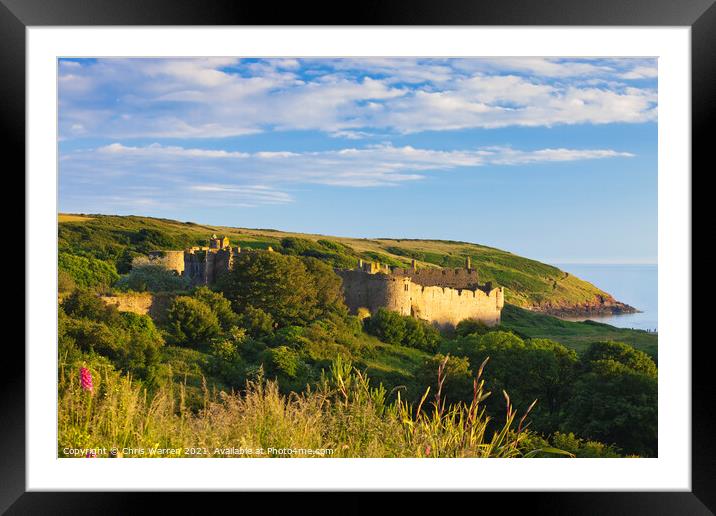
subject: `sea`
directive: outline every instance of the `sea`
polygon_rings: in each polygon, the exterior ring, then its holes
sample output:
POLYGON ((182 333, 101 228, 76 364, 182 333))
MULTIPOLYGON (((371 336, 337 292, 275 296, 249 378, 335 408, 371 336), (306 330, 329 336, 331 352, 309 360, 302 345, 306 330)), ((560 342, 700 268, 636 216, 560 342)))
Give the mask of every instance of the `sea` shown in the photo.
POLYGON ((591 283, 602 290, 610 294, 616 299, 638 309, 640 313, 581 317, 564 317, 564 319, 579 321, 589 319, 619 327, 654 331, 658 331, 658 266, 649 264, 552 264, 559 268, 591 283))

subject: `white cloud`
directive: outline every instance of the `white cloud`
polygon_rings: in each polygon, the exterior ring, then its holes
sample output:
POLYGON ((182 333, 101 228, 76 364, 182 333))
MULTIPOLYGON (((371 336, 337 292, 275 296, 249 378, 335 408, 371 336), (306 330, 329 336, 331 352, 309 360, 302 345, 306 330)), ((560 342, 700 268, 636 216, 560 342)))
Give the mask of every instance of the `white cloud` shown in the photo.
POLYGON ((580 149, 550 148, 527 151, 504 147, 490 147, 451 151, 381 145, 316 152, 258 152, 250 153, 220 150, 210 150, 153 144, 141 148, 114 143, 94 150, 69 154, 62 162, 62 173, 64 178, 101 180, 101 175, 130 178, 140 182, 160 181, 165 184, 178 184, 196 192, 229 194, 263 203, 270 201, 286 202, 291 199, 278 190, 295 184, 318 184, 351 187, 388 186, 422 179, 427 172, 469 167, 559 162, 634 156, 633 154, 606 149, 580 149))
POLYGON ((652 59, 613 59, 591 60, 543 58, 422 59, 403 58, 337 59, 271 59, 255 61, 226 58, 184 58, 180 59, 105 59, 93 62, 62 61, 59 70, 60 106, 60 133, 63 139, 89 136, 109 138, 219 138, 252 134, 270 130, 319 130, 335 137, 356 139, 383 132, 412 133, 427 130, 573 124, 639 123, 656 120, 656 86, 631 87, 625 81, 656 78, 656 61, 652 59), (79 124, 85 129, 79 134, 71 128, 79 124))

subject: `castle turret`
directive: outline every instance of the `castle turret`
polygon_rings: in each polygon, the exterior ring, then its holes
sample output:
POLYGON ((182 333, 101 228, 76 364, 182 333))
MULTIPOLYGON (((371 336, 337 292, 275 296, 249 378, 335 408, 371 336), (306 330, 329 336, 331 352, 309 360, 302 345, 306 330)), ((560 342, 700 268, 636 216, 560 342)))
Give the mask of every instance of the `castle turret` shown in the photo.
POLYGON ((467 270, 471 270, 471 258, 472 257, 468 256, 466 258, 466 268, 467 270))
POLYGON ((413 271, 416 271, 417 269, 417 263, 415 259, 411 259, 411 267, 413 271))

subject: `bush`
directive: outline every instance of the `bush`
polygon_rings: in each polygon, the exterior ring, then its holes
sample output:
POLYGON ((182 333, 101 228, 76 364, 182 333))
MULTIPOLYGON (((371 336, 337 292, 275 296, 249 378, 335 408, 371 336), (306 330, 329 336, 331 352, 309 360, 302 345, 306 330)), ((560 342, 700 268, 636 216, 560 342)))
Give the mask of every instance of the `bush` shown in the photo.
POLYGON ((65 313, 72 318, 81 318, 88 319, 99 322, 109 322, 117 320, 119 313, 115 307, 106 305, 96 293, 87 290, 77 289, 64 299, 61 305, 65 313))
POLYGON ((382 341, 390 344, 401 345, 406 336, 406 318, 395 312, 380 307, 372 316, 364 320, 364 325, 367 332, 377 337, 382 341))
POLYGON ((76 288, 76 284, 72 276, 66 271, 59 269, 58 272, 58 292, 60 293, 71 292, 76 288))
MULTIPOLYGON (((114 265, 104 261, 95 258, 73 255, 62 251, 58 255, 58 270, 70 277, 76 286, 82 288, 86 288, 109 287, 120 278, 114 265)), ((63 283, 67 284, 67 279, 63 279, 63 283)))
POLYGON ((177 275, 172 271, 160 265, 145 264, 145 265, 134 266, 128 274, 120 277, 115 286, 119 289, 126 291, 130 290, 138 292, 174 292, 185 291, 190 288, 190 284, 187 278, 177 275))
POLYGON ((212 341, 210 350, 211 354, 210 368, 212 373, 229 385, 233 387, 240 387, 246 379, 246 366, 240 352, 247 339, 245 331, 237 328, 233 328, 227 337, 218 338, 212 341))
POLYGON ((657 381, 655 377, 632 369, 621 363, 611 359, 590 362, 590 370, 579 378, 574 388, 574 394, 565 412, 567 416, 562 427, 566 430, 571 430, 584 437, 608 443, 615 443, 626 452, 646 456, 654 456, 657 451, 657 428, 658 424, 657 381))
POLYGON ((592 343, 582 357, 582 362, 586 370, 591 369, 591 364, 603 360, 613 360, 622 364, 637 372, 639 372, 653 378, 657 378, 657 367, 653 360, 645 353, 625 343, 611 341, 592 343))
POLYGON ((220 325, 217 317, 210 307, 198 300, 187 296, 180 296, 173 301, 167 313, 168 325, 171 334, 175 342, 184 346, 198 348, 206 346, 212 338, 218 335, 220 331, 220 325))
POLYGON ((440 332, 432 325, 428 322, 411 317, 405 318, 405 336, 402 342, 403 345, 432 353, 436 351, 441 340, 440 332))
POLYGON ((212 291, 207 287, 200 287, 194 291, 193 297, 210 307, 216 316, 223 330, 227 330, 239 324, 239 317, 232 309, 230 301, 225 298, 221 293, 212 291))
POLYGON ((249 334, 254 338, 259 339, 266 337, 270 337, 273 333, 276 326, 272 316, 270 314, 259 308, 255 308, 248 305, 239 319, 241 326, 246 329, 249 334))
POLYGON ((313 320, 321 313, 318 296, 318 289, 314 278, 309 272, 303 262, 298 258, 273 252, 259 252, 244 252, 237 256, 231 272, 222 276, 220 283, 220 289, 231 302, 237 313, 244 313, 249 306, 260 309, 269 314, 279 327, 295 324, 304 324, 313 320))
MULTIPOLYGON (((534 426, 541 431, 550 432, 557 429, 561 413, 570 397, 578 359, 575 352, 556 342, 545 339, 531 339, 526 341, 511 333, 500 331, 493 331, 483 335, 473 334, 455 339, 440 347, 444 351, 468 357, 472 365, 480 364, 489 356, 487 379, 487 389, 500 394, 503 390, 508 391, 516 408, 525 409, 536 399, 540 400, 531 414, 534 426)), ((495 417, 502 417, 502 403, 498 395, 488 400, 487 407, 495 417)))
POLYGON ((455 334, 460 337, 463 337, 472 334, 482 335, 489 332, 494 330, 481 321, 473 319, 465 319, 458 323, 455 329, 455 334))
MULTIPOLYGON (((442 395, 448 397, 450 402, 454 403, 460 401, 469 402, 473 395, 473 372, 470 367, 470 362, 466 357, 448 356, 444 371, 445 381, 442 388, 442 395)), ((434 399, 439 387, 437 383, 439 366, 445 361, 446 355, 437 354, 424 361, 422 365, 416 372, 416 381, 420 387, 419 392, 424 393, 426 387, 430 387, 430 398, 434 399)))
POLYGON ((265 363, 267 375, 277 375, 292 379, 296 378, 299 367, 299 356, 297 352, 286 346, 279 346, 279 347, 267 349, 265 353, 265 363))

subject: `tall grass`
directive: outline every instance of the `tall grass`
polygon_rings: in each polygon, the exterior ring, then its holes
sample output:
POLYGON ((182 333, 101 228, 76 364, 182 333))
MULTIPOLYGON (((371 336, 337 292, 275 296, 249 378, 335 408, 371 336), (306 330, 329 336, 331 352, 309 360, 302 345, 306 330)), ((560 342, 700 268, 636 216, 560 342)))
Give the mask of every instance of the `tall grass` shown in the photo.
POLYGON ((391 403, 384 386, 372 387, 366 375, 339 358, 316 386, 301 393, 281 394, 275 381, 259 378, 246 384, 245 391, 232 393, 211 391, 204 385, 203 406, 193 410, 187 407, 185 387, 179 383, 156 388, 151 395, 141 384, 107 366, 90 367, 94 382, 94 392, 83 390, 79 381, 79 363, 61 364, 59 378, 59 415, 58 456, 76 456, 69 449, 119 449, 119 456, 161 456, 156 450, 174 448, 172 456, 187 457, 269 456, 392 457, 519 457, 521 440, 527 435, 524 428, 526 414, 519 419, 506 394, 506 424, 488 433, 489 421, 481 402, 490 394, 484 391, 481 367, 474 381, 474 394, 472 402, 448 404, 442 389, 445 380, 444 365, 439 370, 437 393, 426 392, 417 407, 401 399, 399 391, 391 403))

